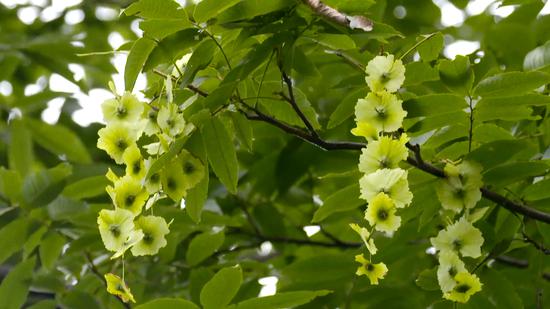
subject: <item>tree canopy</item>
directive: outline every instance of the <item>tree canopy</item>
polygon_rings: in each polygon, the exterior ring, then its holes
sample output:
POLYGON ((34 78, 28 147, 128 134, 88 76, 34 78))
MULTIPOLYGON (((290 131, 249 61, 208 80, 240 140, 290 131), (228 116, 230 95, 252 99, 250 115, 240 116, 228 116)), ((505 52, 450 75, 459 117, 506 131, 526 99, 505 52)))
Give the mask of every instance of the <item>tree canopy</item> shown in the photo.
POLYGON ((0 12, 0 308, 29 308, 546 308, 550 302, 550 108, 550 18, 542 0, 467 1, 461 0, 268 0, 227 0, 177 1, 173 0, 23 1, 2 0, 0 12), (78 113, 88 119, 91 124, 79 122, 78 113), (90 111, 95 109, 102 116, 96 120, 90 111))

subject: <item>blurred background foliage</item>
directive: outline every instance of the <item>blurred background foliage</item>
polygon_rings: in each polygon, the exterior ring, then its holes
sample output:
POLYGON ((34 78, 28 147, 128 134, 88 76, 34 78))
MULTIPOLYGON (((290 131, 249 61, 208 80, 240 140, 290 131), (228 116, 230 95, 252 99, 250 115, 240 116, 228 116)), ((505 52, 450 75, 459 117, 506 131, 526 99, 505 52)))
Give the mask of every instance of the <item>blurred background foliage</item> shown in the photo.
MULTIPOLYGON (((304 126, 278 93, 284 90, 277 63, 293 77, 298 102, 321 135, 328 140, 358 140, 348 132, 354 126, 353 109, 357 99, 367 94, 364 75, 346 61, 349 57, 363 66, 381 50, 401 55, 425 35, 439 32, 422 50, 407 57, 406 91, 401 93, 408 116, 404 128, 422 147, 423 158, 441 167, 444 159, 470 158, 485 167, 485 182, 495 191, 550 213, 550 181, 547 177, 550 140, 548 109, 550 15, 540 14, 546 4, 537 0, 473 1, 415 0, 324 1, 344 12, 374 19, 374 31, 350 30, 319 18, 298 0, 257 1, 251 0, 228 1, 230 6, 197 12, 194 3, 178 2, 199 25, 189 22, 171 27, 152 21, 147 28, 138 21, 169 19, 174 10, 148 11, 146 6, 120 14, 132 1, 16 1, 0 0, 0 279, 0 308, 122 308, 127 307, 105 291, 103 273, 122 271, 120 261, 110 261, 98 234, 96 220, 99 209, 111 207, 105 191, 107 168, 121 169, 96 148, 99 104, 110 95, 104 89, 113 78, 118 89, 132 89, 147 101, 161 93, 164 79, 152 70, 171 74, 175 61, 193 52, 174 95, 176 104, 191 103, 184 113, 193 123, 203 121, 201 110, 221 110, 216 117, 225 125, 238 158, 239 174, 238 194, 230 194, 211 172, 208 195, 199 219, 172 205, 158 205, 154 213, 173 220, 167 246, 155 257, 125 258, 126 279, 139 304, 160 297, 179 297, 200 304, 202 287, 222 268, 240 263, 244 278, 231 303, 277 292, 331 290, 305 296, 313 300, 300 308, 451 308, 453 304, 443 301, 432 271, 437 264, 428 240, 445 224, 438 216, 440 206, 433 189, 436 178, 413 168, 409 172, 414 202, 403 214, 403 226, 391 239, 376 235, 381 258, 391 270, 379 286, 370 286, 365 277, 356 277, 353 256, 361 251, 348 223, 361 221, 365 205, 358 197, 357 151, 324 151, 265 123, 249 121, 228 106, 236 88, 244 101, 255 103, 264 112, 293 126, 304 126), (473 151, 468 154, 469 107, 464 97, 473 95, 472 89, 487 77, 509 71, 529 71, 512 80, 475 89, 483 99, 476 104, 472 137, 473 151), (150 49, 141 51, 134 43, 144 32, 150 49), (190 83, 211 95, 204 99, 185 87, 190 83), (134 61, 124 73, 124 62, 129 52, 134 61), (224 53, 213 43, 212 36, 222 46, 224 53)), ((542 308, 550 302, 548 246, 550 226, 515 214, 482 199, 488 209, 480 223, 489 267, 481 267, 478 272, 485 288, 461 308, 542 308)), ((205 160, 199 130, 189 138, 185 147, 205 160)), ((170 8, 168 0, 155 2, 165 8, 170 8)), ((469 269, 482 261, 468 260, 469 269)))

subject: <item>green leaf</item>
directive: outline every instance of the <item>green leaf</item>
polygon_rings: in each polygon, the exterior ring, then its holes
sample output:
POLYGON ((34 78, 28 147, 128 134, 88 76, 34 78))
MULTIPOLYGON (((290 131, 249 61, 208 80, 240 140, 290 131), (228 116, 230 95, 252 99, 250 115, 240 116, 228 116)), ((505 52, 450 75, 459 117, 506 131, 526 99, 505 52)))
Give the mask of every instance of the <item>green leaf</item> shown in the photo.
POLYGON ((183 9, 178 3, 173 0, 140 0, 133 3, 124 10, 125 15, 137 15, 143 18, 149 19, 153 19, 157 18, 162 19, 187 19, 187 15, 183 9))
POLYGON ((550 198, 550 179, 546 179, 539 181, 531 185, 524 190, 522 194, 522 199, 529 201, 533 201, 540 200, 548 198, 550 198))
POLYGON ((436 268, 428 269, 423 270, 418 276, 416 280, 415 279, 415 284, 424 290, 429 291, 436 291, 440 289, 437 277, 437 266, 436 268))
POLYGON ((135 309, 161 309, 159 308, 166 309, 201 309, 195 304, 187 300, 179 298, 159 298, 137 306, 136 305, 135 309))
POLYGON ((483 106, 476 106, 475 111, 475 121, 482 121, 499 120, 514 121, 518 121, 523 119, 534 120, 540 119, 540 116, 533 115, 533 109, 527 106, 502 106, 497 108, 481 105, 483 106))
POLYGON ((464 98, 453 94, 429 94, 431 95, 422 96, 410 99, 403 102, 403 107, 407 112, 407 118, 424 117, 428 117, 460 111, 467 107, 467 104, 464 98))
POLYGON ((483 283, 482 296, 486 297, 492 300, 495 307, 500 308, 519 309, 524 308, 522 301, 517 292, 517 286, 515 285, 502 274, 494 269, 489 268, 485 268, 483 272, 480 276, 483 283))
POLYGON ((434 81, 439 80, 439 73, 437 69, 424 62, 411 62, 407 64, 406 63, 405 68, 406 68, 404 86, 415 85, 430 81, 434 81))
POLYGON ((526 55, 524 60, 523 65, 524 70, 535 70, 543 68, 550 65, 550 41, 548 41, 543 45, 538 47, 532 50, 526 55))
POLYGON ((86 203, 80 202, 62 195, 60 195, 47 205, 48 216, 55 221, 67 220, 71 221, 74 220, 78 220, 78 215, 85 213, 89 210, 89 206, 86 203))
POLYGON ((208 165, 205 165, 204 176, 200 182, 192 188, 188 190, 185 200, 186 209, 189 216, 194 222, 199 223, 201 220, 201 214, 204 206, 208 197, 209 177, 209 172, 208 165))
POLYGON ((0 166, 0 195, 1 195, 10 200, 14 204, 20 199, 21 195, 22 186, 21 177, 17 172, 12 170, 8 170, 0 166))
MULTIPOLYGON (((424 42, 419 46, 418 46, 417 50, 421 58, 425 62, 429 62, 438 58, 443 48, 444 43, 444 39, 442 34, 439 32, 424 42)), ((422 36, 417 39, 419 41, 425 38, 422 36)))
POLYGON ((168 36, 184 29, 188 28, 192 26, 191 22, 186 18, 170 19, 159 19, 145 20, 140 22, 140 27, 145 33, 147 35, 158 40, 161 40, 168 36))
POLYGON ((272 12, 280 10, 295 4, 294 0, 272 0, 268 1, 248 0, 243 0, 238 3, 230 8, 226 10, 216 17, 219 23, 224 23, 232 21, 236 21, 247 20, 257 16, 263 15, 272 12))
POLYGON ((208 66, 212 60, 217 48, 215 44, 212 40, 208 39, 201 42, 196 48, 193 52, 186 65, 183 74, 181 81, 181 87, 185 87, 191 83, 198 72, 208 66))
POLYGON ((464 56, 457 56, 453 61, 445 59, 439 62, 439 73, 441 81, 450 89, 460 94, 465 94, 469 93, 474 81, 474 75, 471 69, 469 58, 464 56))
POLYGON ((8 153, 9 164, 10 168, 18 172, 20 176, 24 176, 28 174, 32 167, 33 159, 33 148, 31 134, 24 124, 23 120, 17 119, 10 120, 9 128, 10 138, 8 153))
POLYGON ((318 291, 300 291, 284 292, 269 296, 248 299, 228 308, 235 309, 254 309, 258 308, 265 309, 293 308, 310 302, 317 297, 328 295, 331 292, 326 290, 322 290, 318 291))
POLYGON ((58 257, 59 257, 66 242, 64 237, 59 234, 54 232, 50 232, 42 241, 40 245, 39 252, 41 262, 44 267, 49 270, 52 270, 56 262, 58 257))
POLYGON ((339 125, 350 117, 354 115, 354 109, 358 99, 363 98, 369 93, 366 87, 362 87, 352 91, 342 99, 334 111, 330 116, 329 121, 327 127, 329 129, 333 128, 339 125))
POLYGON ((305 37, 323 46, 330 48, 334 50, 347 50, 356 48, 355 42, 347 35, 341 34, 329 34, 323 33, 311 38, 305 37))
POLYGON ((14 267, 3 280, 0 286, 0 292, 1 306, 8 309, 15 308, 22 308, 26 301, 30 285, 36 260, 34 257, 23 261, 14 267))
POLYGON ((242 0, 227 0, 223 1, 215 0, 204 0, 198 3, 196 7, 193 15, 196 22, 200 23, 216 17, 218 15, 236 4, 242 0))
POLYGON ((546 163, 540 162, 514 162, 502 165, 501 165, 488 170, 484 173, 483 177, 485 182, 499 187, 502 187, 527 178, 544 175, 548 172, 549 167, 546 163))
POLYGON ((72 174, 72 167, 67 163, 62 163, 50 169, 40 171, 30 175, 25 178, 22 189, 23 199, 27 205, 33 208, 49 203, 52 200, 61 192, 65 185, 66 178, 72 174))
POLYGON ((48 231, 48 227, 44 225, 42 225, 28 237, 23 246, 23 259, 26 259, 35 251, 33 250, 37 248, 46 232, 48 231))
POLYGON ((210 256, 217 251, 219 247, 223 244, 225 237, 224 232, 213 233, 205 232, 198 235, 192 239, 189 245, 188 249, 186 253, 186 258, 187 262, 190 266, 194 266, 198 264, 210 256))
POLYGON ((13 254, 21 249, 27 238, 29 226, 29 220, 24 216, 12 221, 0 229, 0 244, 2 244, 2 250, 0 250, 0 264, 2 264, 13 254))
POLYGON ((248 151, 252 151, 253 145, 253 132, 251 122, 247 119, 240 113, 230 113, 230 115, 236 134, 239 139, 241 145, 245 147, 248 151))
POLYGON ((364 0, 360 1, 352 0, 326 0, 322 2, 340 11, 350 14, 365 15, 368 11, 371 6, 375 5, 376 1, 374 0, 364 0))
POLYGON ((226 267, 217 272, 212 279, 205 284, 200 294, 200 301, 205 309, 225 308, 231 301, 237 293, 242 282, 242 271, 239 265, 234 267, 226 267))
POLYGON ((483 79, 476 87, 474 91, 475 94, 483 97, 496 97, 515 96, 532 91, 537 88, 549 83, 550 83, 550 74, 536 71, 529 72, 513 72, 503 73, 483 79))
POLYGON ((233 193, 237 193, 238 173, 238 163, 234 145, 229 133, 223 123, 217 117, 212 117, 209 119, 205 120, 201 127, 201 131, 208 159, 213 170, 219 179, 226 187, 229 192, 233 193))
POLYGON ((70 198, 79 199, 83 199, 97 196, 105 194, 105 187, 111 183, 108 180, 105 176, 101 175, 102 176, 97 176, 87 177, 83 179, 77 181, 66 186, 63 191, 63 195, 70 198))
POLYGON ((33 135, 34 141, 41 146, 52 153, 59 156, 66 156, 68 161, 79 163, 91 163, 91 158, 84 144, 79 137, 79 136, 67 128, 61 125, 51 125, 41 121, 28 119, 26 122, 33 135))
POLYGON ((325 200, 320 208, 315 212, 313 217, 312 222, 320 222, 335 213, 352 210, 356 208, 365 203, 365 202, 358 198, 360 194, 358 184, 353 184, 335 192, 331 195, 325 200))
POLYGON ((481 164, 486 169, 488 169, 503 163, 511 159, 521 151, 529 147, 529 143, 524 140, 517 140, 499 140, 483 144, 479 147, 471 152, 467 157, 467 160, 475 161, 481 164))
POLYGON ((137 39, 129 52, 125 67, 124 74, 125 87, 126 91, 132 91, 134 87, 136 80, 138 76, 145 64, 150 54, 156 45, 156 42, 146 37, 144 37, 137 39))

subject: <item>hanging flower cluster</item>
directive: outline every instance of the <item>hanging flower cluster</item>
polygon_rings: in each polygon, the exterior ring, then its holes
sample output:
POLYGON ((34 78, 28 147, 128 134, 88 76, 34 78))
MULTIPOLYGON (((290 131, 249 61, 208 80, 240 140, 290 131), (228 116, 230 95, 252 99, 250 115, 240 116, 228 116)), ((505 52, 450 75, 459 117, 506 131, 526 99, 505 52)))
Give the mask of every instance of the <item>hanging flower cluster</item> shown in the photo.
POLYGON ((360 181, 360 197, 368 202, 368 206, 364 217, 370 226, 370 230, 355 224, 350 225, 353 230, 357 232, 365 244, 370 256, 368 260, 361 254, 356 256, 356 261, 362 264, 355 274, 360 275, 366 275, 372 284, 377 285, 379 279, 383 279, 388 270, 384 263, 372 263, 372 256, 378 251, 372 238, 373 231, 379 231, 391 236, 401 226, 401 219, 398 215, 398 210, 411 204, 413 197, 408 185, 407 172, 399 167, 399 163, 407 159, 408 153, 405 145, 408 141, 406 134, 400 134, 396 131, 402 127, 402 122, 407 113, 402 107, 402 102, 395 93, 399 90, 405 79, 405 68, 401 60, 395 60, 393 55, 375 57, 369 62, 366 68, 366 81, 371 91, 364 99, 359 99, 355 107, 356 127, 351 131, 354 135, 366 138, 369 145, 361 151, 358 169, 364 174, 360 181))
MULTIPOLYGON (((156 173, 151 173, 150 168, 157 157, 168 151, 170 146, 176 139, 187 135, 193 130, 193 126, 186 123, 177 105, 171 102, 171 94, 168 101, 157 100, 150 104, 141 103, 132 93, 126 92, 122 95, 103 102, 102 109, 106 126, 98 131, 97 147, 103 150, 117 163, 125 165, 125 175, 119 176, 110 169, 106 175, 111 184, 105 188, 113 203, 113 209, 104 209, 100 211, 97 221, 101 237, 106 249, 113 252, 112 259, 122 257, 128 249, 134 256, 154 255, 167 244, 165 237, 169 232, 169 224, 163 217, 153 215, 153 206, 157 200, 169 197, 178 205, 188 190, 197 184, 204 175, 204 167, 201 161, 184 149, 156 173), (139 140, 144 135, 150 136, 147 140, 154 139, 153 143, 140 146, 139 140), (145 214, 144 210, 150 210, 150 214, 145 214)), ((105 275, 108 292, 118 296, 124 301, 135 301, 123 278, 110 273, 105 275)))
POLYGON ((481 231, 473 226, 470 216, 470 211, 481 198, 480 189, 482 185, 481 172, 481 167, 474 163, 465 161, 458 165, 448 163, 445 167, 446 178, 440 180, 437 186, 437 194, 443 208, 450 211, 453 215, 462 213, 461 218, 449 225, 435 237, 430 239, 432 244, 438 252, 439 266, 437 272, 438 281, 444 298, 455 302, 466 303, 473 294, 481 291, 482 284, 475 274, 469 273, 460 257, 468 257, 477 258, 481 256, 481 247, 484 241, 481 231))

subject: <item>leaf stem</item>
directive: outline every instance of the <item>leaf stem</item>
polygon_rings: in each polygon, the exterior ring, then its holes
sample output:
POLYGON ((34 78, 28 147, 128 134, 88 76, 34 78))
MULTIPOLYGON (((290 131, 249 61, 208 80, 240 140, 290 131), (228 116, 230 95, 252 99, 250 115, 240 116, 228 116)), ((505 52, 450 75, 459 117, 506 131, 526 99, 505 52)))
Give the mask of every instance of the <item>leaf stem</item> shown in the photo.
POLYGON ((421 40, 415 44, 404 53, 398 59, 402 60, 404 58, 413 51, 421 45, 436 35, 439 32, 435 32, 425 37, 421 40))

